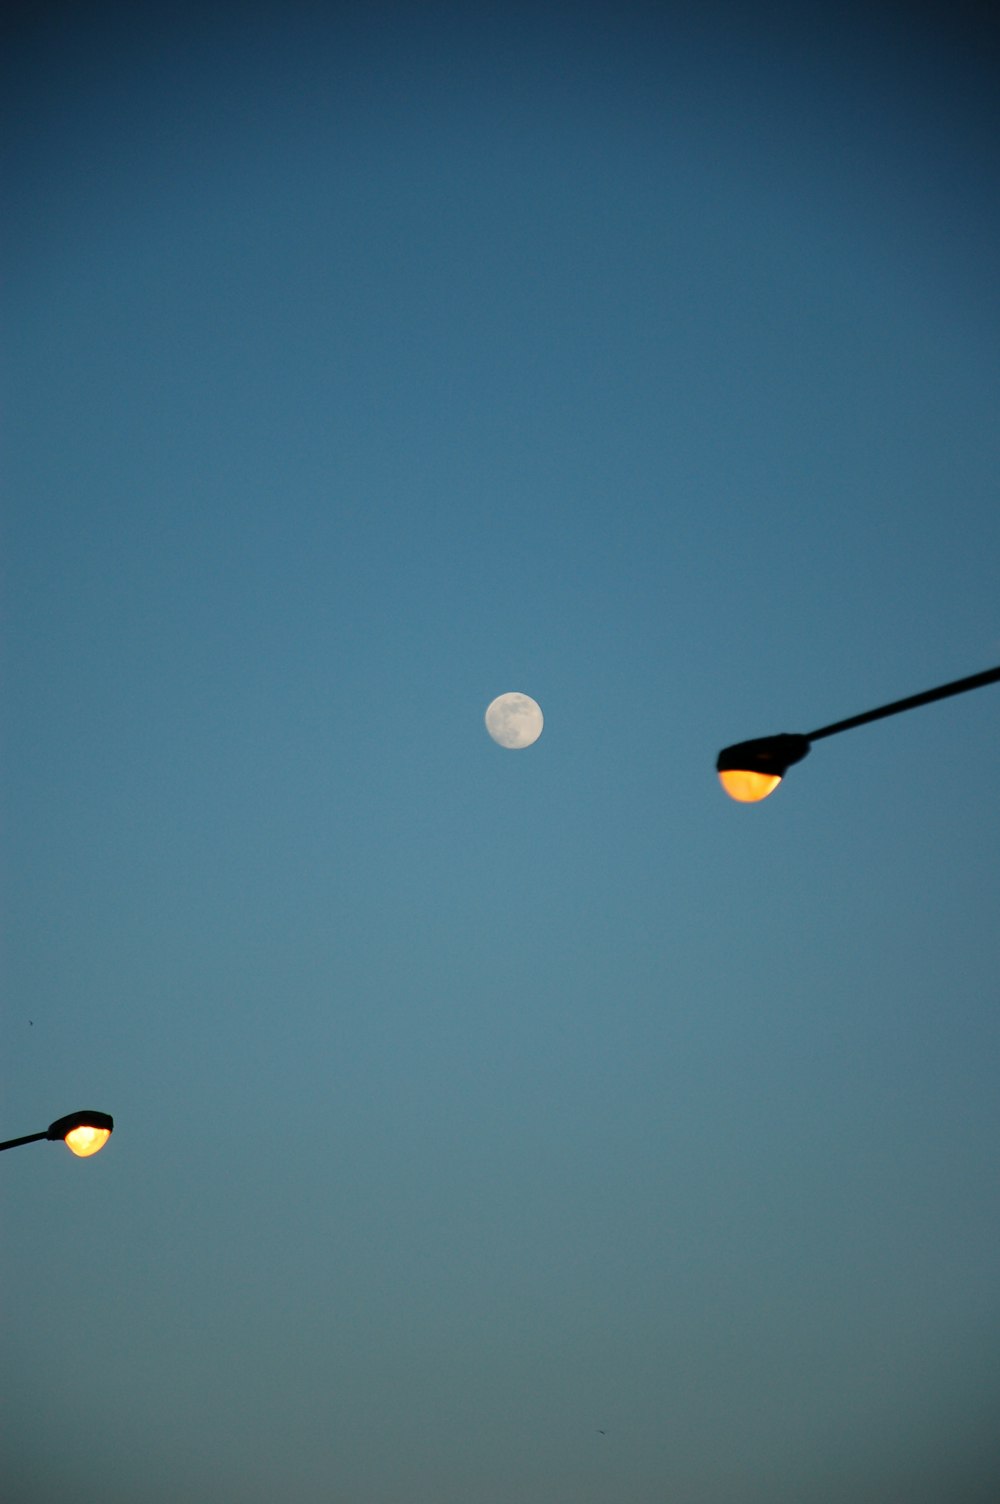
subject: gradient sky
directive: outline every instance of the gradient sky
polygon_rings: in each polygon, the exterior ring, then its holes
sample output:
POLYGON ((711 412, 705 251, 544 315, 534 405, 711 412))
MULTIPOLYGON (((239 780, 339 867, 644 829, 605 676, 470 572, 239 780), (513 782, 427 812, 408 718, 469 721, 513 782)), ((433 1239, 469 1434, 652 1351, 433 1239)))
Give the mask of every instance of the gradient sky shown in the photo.
POLYGON ((1000 833, 1000 685, 823 741, 765 805, 727 801, 712 771, 719 746, 749 736, 810 729, 1000 662, 1000 122, 997 37, 984 6, 374 5, 17 6, 8 11, 3 110, 3 1138, 29 1133, 81 1105, 114 1113, 115 1137, 93 1161, 41 1143, 4 1156, 5 1500, 29 1504, 994 1504, 1000 1485, 1000 833), (485 734, 485 705, 508 689, 539 700, 546 728, 534 748, 508 753, 485 734))

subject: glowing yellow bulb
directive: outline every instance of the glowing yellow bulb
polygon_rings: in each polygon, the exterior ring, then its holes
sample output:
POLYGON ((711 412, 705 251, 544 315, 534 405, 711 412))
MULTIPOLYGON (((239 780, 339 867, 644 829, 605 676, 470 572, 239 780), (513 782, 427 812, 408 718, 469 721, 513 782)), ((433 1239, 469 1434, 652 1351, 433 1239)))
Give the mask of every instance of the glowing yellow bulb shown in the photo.
POLYGON ((740 802, 758 802, 771 794, 781 781, 779 776, 748 770, 732 769, 719 772, 718 776, 724 789, 731 798, 740 802))
POLYGON ((96 1153, 104 1147, 110 1137, 111 1130, 106 1128, 98 1128, 82 1125, 71 1130, 65 1137, 65 1142, 70 1150, 78 1157, 88 1157, 96 1153))

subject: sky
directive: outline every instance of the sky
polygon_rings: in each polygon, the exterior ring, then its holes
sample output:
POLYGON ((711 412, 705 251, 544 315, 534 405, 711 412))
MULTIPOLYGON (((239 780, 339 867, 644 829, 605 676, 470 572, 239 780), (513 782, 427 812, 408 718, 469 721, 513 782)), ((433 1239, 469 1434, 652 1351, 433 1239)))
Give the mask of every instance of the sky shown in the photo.
POLYGON ((487 3, 81 6, 10 6, 0 85, 2 193, 2 1137, 27 1135, 80 1106, 114 1114, 110 1145, 87 1162, 43 1142, 3 1160, 4 1418, 1 1467, 10 1504, 911 1504, 993 1504, 1000 1484, 1000 934, 998 684, 822 741, 762 805, 727 800, 713 772, 719 747, 751 736, 808 730, 1000 663, 1000 151, 997 31, 987 6, 487 3), (485 733, 485 706, 508 690, 537 700, 545 729, 533 747, 507 751, 485 733))

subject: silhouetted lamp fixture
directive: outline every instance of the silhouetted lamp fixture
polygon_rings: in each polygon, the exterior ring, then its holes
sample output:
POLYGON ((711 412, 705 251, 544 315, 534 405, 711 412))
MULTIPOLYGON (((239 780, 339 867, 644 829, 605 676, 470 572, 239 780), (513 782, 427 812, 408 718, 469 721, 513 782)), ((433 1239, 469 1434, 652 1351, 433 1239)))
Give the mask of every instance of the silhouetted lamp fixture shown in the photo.
POLYGON ((107 1142, 113 1130, 113 1118, 105 1113, 89 1110, 81 1110, 56 1120, 44 1131, 0 1143, 0 1151, 41 1140, 57 1141, 62 1139, 77 1157, 88 1157, 98 1152, 107 1142))
POLYGON ((738 743, 724 749, 718 755, 716 766, 720 782, 727 793, 738 802, 757 802, 767 797, 777 787, 788 768, 805 757, 814 741, 881 718, 1000 680, 1000 666, 980 673, 892 703, 802 735, 787 733, 738 743))

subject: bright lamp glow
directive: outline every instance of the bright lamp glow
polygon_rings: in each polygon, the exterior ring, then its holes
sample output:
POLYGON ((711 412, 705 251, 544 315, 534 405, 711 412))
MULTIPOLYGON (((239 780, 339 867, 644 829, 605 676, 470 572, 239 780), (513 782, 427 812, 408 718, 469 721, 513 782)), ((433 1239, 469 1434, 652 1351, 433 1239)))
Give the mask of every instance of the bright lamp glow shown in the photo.
POLYGON ((782 780, 779 776, 748 770, 730 769, 717 773, 723 788, 730 797, 739 802, 759 802, 772 793, 782 780))
POLYGON ((722 787, 731 798, 742 803, 760 802, 775 790, 789 767, 806 756, 810 748, 809 739, 800 735, 783 733, 779 735, 738 743, 723 749, 716 760, 716 768, 722 787))
POLYGON ((111 1135, 111 1130, 107 1128, 82 1125, 73 1129, 65 1135, 64 1141, 73 1154, 79 1157, 88 1157, 100 1151, 108 1141, 111 1135))

